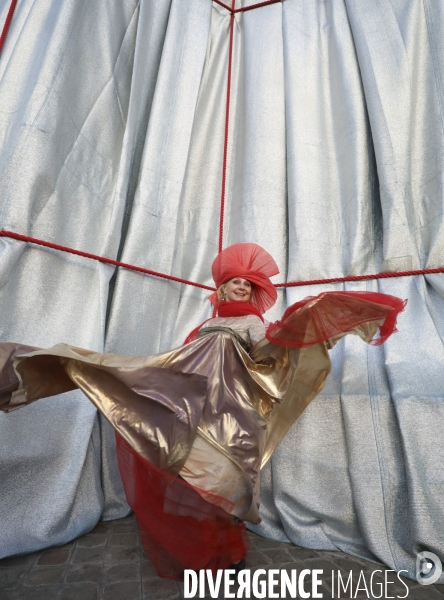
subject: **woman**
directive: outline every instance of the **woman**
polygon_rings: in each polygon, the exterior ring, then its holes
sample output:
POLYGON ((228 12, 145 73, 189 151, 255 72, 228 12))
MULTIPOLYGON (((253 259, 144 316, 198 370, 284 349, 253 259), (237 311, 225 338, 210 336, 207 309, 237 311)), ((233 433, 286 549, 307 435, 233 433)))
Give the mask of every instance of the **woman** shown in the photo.
POLYGON ((224 568, 243 559, 248 551, 244 520, 259 524, 259 499, 260 471, 295 420, 324 385, 331 368, 328 349, 349 332, 370 343, 379 344, 395 331, 396 317, 406 303, 397 298, 379 293, 342 292, 324 293, 299 302, 287 309, 282 320, 270 325, 264 321, 263 314, 276 302, 277 293, 269 278, 278 273, 277 264, 267 252, 255 244, 236 244, 218 254, 211 269, 218 290, 209 297, 214 307, 214 316, 192 331, 183 347, 150 357, 131 357, 96 353, 62 344, 45 351, 6 343, 0 349, 3 364, 0 400, 0 406, 6 413, 41 398, 80 388, 116 429, 118 460, 128 502, 136 514, 144 547, 161 576, 180 579, 184 569, 224 568), (372 340, 379 327, 380 338, 372 340))

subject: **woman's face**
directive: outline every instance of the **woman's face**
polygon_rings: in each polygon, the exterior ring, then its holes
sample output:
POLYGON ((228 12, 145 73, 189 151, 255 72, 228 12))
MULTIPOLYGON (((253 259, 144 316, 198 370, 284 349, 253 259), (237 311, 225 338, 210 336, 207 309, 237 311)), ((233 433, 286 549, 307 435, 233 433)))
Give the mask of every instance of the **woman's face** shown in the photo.
POLYGON ((236 277, 226 282, 225 287, 225 297, 226 301, 241 301, 248 302, 251 300, 252 290, 252 284, 247 280, 240 277, 236 277))

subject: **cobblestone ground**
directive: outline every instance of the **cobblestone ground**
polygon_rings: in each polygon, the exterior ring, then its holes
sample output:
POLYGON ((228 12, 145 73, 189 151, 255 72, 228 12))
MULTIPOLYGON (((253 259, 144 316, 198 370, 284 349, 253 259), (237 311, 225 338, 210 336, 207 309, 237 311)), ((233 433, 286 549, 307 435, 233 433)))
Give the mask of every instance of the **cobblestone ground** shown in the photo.
MULTIPOLYGON (((141 547, 134 516, 109 522, 100 522, 92 532, 64 546, 45 550, 21 557, 2 559, 0 563, 0 600, 180 600, 183 596, 183 584, 159 578, 141 547)), ((385 568, 340 552, 313 551, 288 544, 271 541, 250 532, 251 548, 247 558, 247 567, 253 571, 257 569, 295 569, 299 572, 303 569, 323 569, 321 593, 324 599, 338 597, 337 588, 333 597, 331 573, 341 571, 345 582, 351 570, 354 581, 352 595, 341 592, 340 598, 407 597, 411 600, 444 600, 444 585, 420 586, 409 579, 404 580, 409 589, 409 595, 401 582, 389 584, 387 596, 379 591, 382 587, 374 585, 375 596, 366 593, 365 589, 355 592, 361 571, 361 586, 364 577, 369 588, 372 571, 385 568)), ((396 574, 390 572, 389 582, 396 579, 396 574)), ((381 580, 373 577, 374 584, 381 580)), ((311 589, 308 581, 307 590, 311 589)))

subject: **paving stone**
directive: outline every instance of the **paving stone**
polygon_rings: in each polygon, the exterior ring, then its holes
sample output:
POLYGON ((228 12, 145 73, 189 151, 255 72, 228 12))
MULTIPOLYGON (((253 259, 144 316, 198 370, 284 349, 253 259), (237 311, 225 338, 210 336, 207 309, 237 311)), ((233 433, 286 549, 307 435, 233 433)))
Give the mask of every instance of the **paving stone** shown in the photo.
POLYGON ((14 587, 18 585, 26 570, 22 568, 23 569, 8 569, 0 570, 0 590, 3 590, 7 588, 14 587))
POLYGON ((4 589, 0 588, 0 594, 1 600, 20 600, 19 596, 18 595, 19 593, 18 588, 10 588, 4 589))
MULTIPOLYGON (((316 557, 308 560, 303 561, 302 565, 304 569, 311 569, 309 570, 318 569, 323 569, 325 577, 331 576, 331 572, 334 571, 335 573, 339 570, 338 566, 334 562, 329 560, 325 560, 320 557, 316 557)), ((354 572, 359 572, 361 569, 361 567, 354 569, 351 568, 344 571, 347 573, 351 570, 354 572)))
POLYGON ((125 517, 121 517, 123 518, 113 520, 114 525, 115 524, 128 523, 134 522, 135 523, 137 522, 137 518, 135 514, 132 511, 131 514, 125 517))
POLYGON ((358 559, 349 555, 345 555, 344 553, 339 553, 336 556, 332 555, 329 556, 329 560, 333 562, 341 569, 346 571, 355 570, 370 570, 371 573, 375 570, 385 570, 387 567, 381 565, 365 562, 358 559))
POLYGON ((90 533, 92 534, 103 533, 108 533, 113 527, 113 521, 99 521, 90 533))
POLYGON ((140 544, 138 548, 138 553, 139 559, 140 561, 145 560, 149 560, 147 561, 151 562, 149 558, 146 554, 144 549, 140 544))
MULTIPOLYGON (((261 550, 273 548, 280 548, 284 546, 285 545, 281 542, 268 539, 258 536, 255 537, 257 538, 253 538, 255 547, 261 550)), ((290 547, 293 545, 289 544, 287 545, 290 547)))
POLYGON ((179 588, 176 582, 170 580, 157 578, 157 580, 147 580, 143 582, 143 600, 174 600, 180 598, 179 588))
POLYGON ((29 572, 25 580, 25 584, 28 586, 45 585, 59 583, 62 581, 64 572, 64 567, 58 566, 36 567, 29 572))
POLYGON ((298 546, 288 545, 287 551, 294 559, 302 562, 315 558, 319 558, 320 556, 319 551, 314 550, 300 547, 298 546))
POLYGON ((272 559, 265 554, 258 551, 248 552, 246 559, 246 568, 252 568, 264 565, 272 564, 272 559))
POLYGON ((139 559, 139 548, 129 548, 122 546, 108 548, 105 557, 104 564, 114 564, 119 563, 132 562, 139 559))
POLYGON ((435 589, 433 585, 426 586, 418 585, 418 587, 411 588, 410 592, 408 596, 408 600, 442 600, 443 596, 435 589))
POLYGON ((71 563, 92 563, 97 564, 103 562, 105 554, 105 547, 99 547, 95 548, 76 548, 73 555, 71 559, 71 563))
POLYGON ((70 554, 70 550, 66 549, 55 548, 43 552, 37 562, 38 565, 58 565, 66 563, 68 561, 70 554))
MULTIPOLYGON (((57 599, 58 600, 98 600, 99 596, 98 586, 94 584, 76 584, 62 588, 57 599)), ((131 600, 129 597, 127 600, 131 600)))
POLYGON ((22 567, 29 567, 40 553, 33 553, 28 555, 22 556, 15 556, 4 558, 0 560, 0 569, 6 569, 22 567))
MULTIPOLYGON (((140 582, 120 582, 105 586, 103 592, 103 600, 140 600, 142 596, 141 593, 141 587, 140 582)), ((149 600, 155 600, 153 596, 149 600)))
POLYGON ((102 572, 102 564, 73 564, 69 566, 65 576, 65 583, 74 583, 95 582, 99 582, 101 578, 102 572))
POLYGON ((59 590, 59 586, 46 586, 26 587, 24 586, 19 588, 17 596, 18 600, 55 600, 57 594, 59 590))
POLYGON ((270 549, 262 550, 262 552, 268 556, 274 564, 283 564, 293 562, 294 558, 284 550, 279 548, 274 549, 270 549))
POLYGON ((113 533, 136 533, 137 531, 137 526, 135 522, 128 522, 120 523, 116 522, 113 528, 113 533))
POLYGON ((141 560, 141 575, 142 579, 146 579, 154 577, 158 577, 156 568, 154 566, 149 560, 141 560))
POLYGON ((94 547, 101 546, 105 545, 108 539, 108 532, 104 532, 100 533, 90 533, 78 539, 77 543, 77 547, 85 547, 89 548, 94 547))
POLYGON ((141 576, 140 571, 140 564, 137 560, 137 562, 107 566, 104 572, 104 581, 107 583, 122 581, 126 581, 135 580, 139 581, 141 576))
MULTIPOLYGON (((159 578, 153 565, 143 551, 135 526, 135 518, 131 517, 114 522, 100 522, 94 530, 81 538, 59 547, 20 557, 12 557, 0 560, 0 585, 4 583, 0 596, 0 600, 100 600, 142 600, 175 600, 183 597, 183 585, 177 582, 159 578), (62 560, 67 554, 71 559, 58 564, 43 564, 41 562, 62 560)), ((259 569, 266 571, 264 577, 269 569, 292 570, 320 568, 325 571, 320 577, 322 584, 319 589, 324 595, 324 600, 331 599, 331 570, 335 571, 335 579, 339 569, 346 581, 348 574, 352 570, 353 594, 358 598, 368 598, 364 588, 356 593, 356 584, 362 569, 369 589, 371 573, 381 569, 373 578, 375 591, 379 592, 381 588, 376 585, 384 582, 384 572, 388 567, 360 558, 356 558, 341 552, 313 550, 265 539, 252 532, 248 532, 251 546, 246 563, 252 574, 259 569)), ((444 600, 444 585, 421 586, 415 581, 403 578, 410 591, 407 600, 444 600)), ((389 594, 395 597, 406 595, 406 588, 397 578, 396 573, 391 572, 390 577, 395 583, 389 584, 389 594)), ((306 577, 306 590, 311 590, 311 577, 306 577)), ((223 591, 219 598, 223 599, 223 591)))
POLYGON ((61 549, 71 549, 76 545, 77 539, 75 540, 73 540, 59 547, 61 549))
POLYGON ((290 574, 292 570, 296 570, 298 574, 305 568, 306 568, 302 563, 298 562, 292 562, 284 565, 280 565, 279 567, 276 565, 270 565, 266 566, 267 570, 276 568, 280 568, 281 570, 285 570, 286 572, 290 574))
POLYGON ((112 533, 109 537, 109 547, 122 546, 131 547, 139 545, 139 538, 138 534, 134 533, 112 533))

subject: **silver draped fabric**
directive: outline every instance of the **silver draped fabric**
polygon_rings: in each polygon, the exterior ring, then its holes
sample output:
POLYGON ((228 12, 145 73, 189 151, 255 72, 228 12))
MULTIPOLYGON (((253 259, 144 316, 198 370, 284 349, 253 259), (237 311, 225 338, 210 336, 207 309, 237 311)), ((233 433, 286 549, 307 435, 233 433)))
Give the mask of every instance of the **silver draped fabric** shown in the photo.
MULTIPOLYGON (((444 265, 443 205, 444 87, 444 8, 437 0, 287 0, 235 16, 224 245, 245 241, 258 242, 274 256, 282 272, 274 281, 309 279, 444 265)), ((1 227, 211 285, 210 268, 218 243, 229 25, 229 12, 209 0, 71 1, 20 1, 0 61, 0 223, 1 227)), ((314 548, 339 549, 382 562, 413 577, 416 552, 429 549, 444 559, 444 458, 443 453, 444 275, 434 275, 355 284, 311 286, 280 291, 277 305, 265 316, 273 321, 287 306, 307 295, 334 289, 381 291, 410 299, 399 321, 399 332, 380 348, 368 347, 351 336, 332 349, 333 371, 326 388, 295 424, 265 469, 262 480, 262 524, 254 528, 264 535, 314 548)), ((150 354, 179 345, 190 330, 211 314, 206 291, 94 263, 90 261, 0 238, 0 339, 44 347, 58 342, 124 354, 150 354)), ((100 517, 113 518, 127 511, 114 457, 113 436, 81 393, 69 393, 54 411, 51 398, 7 416, 1 415, 1 557, 64 542, 91 528, 100 517)), ((4 21, 9 2, 1 0, 0 23, 4 21)), ((237 1, 236 7, 254 4, 254 0, 237 1)))

